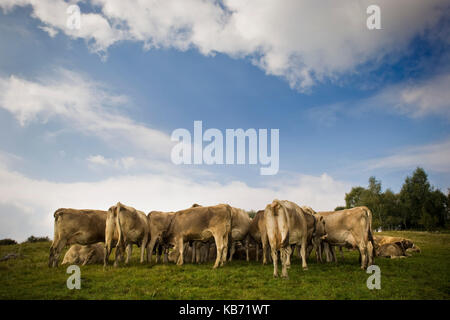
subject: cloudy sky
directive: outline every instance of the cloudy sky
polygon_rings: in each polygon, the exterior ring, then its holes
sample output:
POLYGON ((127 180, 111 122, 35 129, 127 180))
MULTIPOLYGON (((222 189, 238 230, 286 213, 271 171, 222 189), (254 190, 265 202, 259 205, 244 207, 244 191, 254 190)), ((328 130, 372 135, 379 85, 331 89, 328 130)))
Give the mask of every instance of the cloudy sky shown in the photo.
POLYGON ((367 186, 368 176, 374 175, 383 182, 383 186, 398 192, 404 179, 417 165, 425 168, 433 185, 445 192, 450 185, 450 42, 449 2, 444 0, 373 0, 369 1, 257 0, 187 0, 141 1, 103 0, 81 1, 45 0, 1 0, 0 8, 0 238, 10 237, 20 241, 32 235, 53 235, 53 212, 60 207, 105 209, 119 201, 145 211, 183 209, 195 202, 207 205, 225 202, 246 209, 261 209, 274 198, 288 199, 321 210, 328 210, 344 203, 344 195, 355 185, 367 186), (280 170, 276 176, 260 176, 258 165, 173 165, 170 159, 172 131, 180 127, 193 132, 194 120, 202 120, 204 129, 280 129, 280 170), (381 8, 381 30, 368 30, 366 8, 375 3, 381 8), (77 4, 81 12, 79 29, 67 27, 69 4, 77 4))

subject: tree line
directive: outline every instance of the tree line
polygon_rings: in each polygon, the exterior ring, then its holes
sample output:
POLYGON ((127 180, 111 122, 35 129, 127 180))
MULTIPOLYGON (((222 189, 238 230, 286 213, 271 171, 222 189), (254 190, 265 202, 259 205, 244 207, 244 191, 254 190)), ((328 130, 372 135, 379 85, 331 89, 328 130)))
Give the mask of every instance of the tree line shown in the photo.
POLYGON ((350 192, 345 195, 346 207, 338 207, 334 210, 338 210, 360 206, 366 206, 373 212, 373 228, 377 230, 380 226, 382 230, 397 230, 414 229, 431 231, 444 228, 449 230, 450 226, 450 189, 447 190, 447 196, 440 190, 430 185, 427 174, 423 168, 418 167, 411 176, 407 176, 399 193, 395 193, 388 188, 382 193, 381 181, 377 179, 373 176, 369 178, 369 184, 367 188, 359 186, 352 188, 350 192))

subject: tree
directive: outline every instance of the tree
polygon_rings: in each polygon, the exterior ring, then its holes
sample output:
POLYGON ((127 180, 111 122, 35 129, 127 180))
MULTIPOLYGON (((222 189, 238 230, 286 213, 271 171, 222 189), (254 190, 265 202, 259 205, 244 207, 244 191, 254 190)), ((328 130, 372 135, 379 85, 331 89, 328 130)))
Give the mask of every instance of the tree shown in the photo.
POLYGON ((350 192, 345 195, 346 208, 350 208, 355 207, 360 205, 361 201, 361 197, 365 191, 366 190, 362 187, 358 186, 359 187, 353 187, 350 192))

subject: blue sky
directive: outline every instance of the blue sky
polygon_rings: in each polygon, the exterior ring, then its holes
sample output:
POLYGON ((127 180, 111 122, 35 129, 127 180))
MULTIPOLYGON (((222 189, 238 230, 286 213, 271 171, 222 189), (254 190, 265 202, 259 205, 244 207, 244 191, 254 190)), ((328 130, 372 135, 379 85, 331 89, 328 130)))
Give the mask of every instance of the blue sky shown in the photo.
POLYGON ((88 3, 81 2, 81 30, 69 30, 65 27, 67 2, 62 1, 8 1, 0 5, 0 187, 2 194, 0 201, 0 237, 23 239, 32 233, 52 235, 52 213, 59 207, 106 208, 119 200, 142 210, 179 210, 195 202, 209 204, 224 202, 246 209, 259 209, 276 197, 291 200, 323 211, 344 203, 344 194, 353 186, 366 185, 369 176, 374 175, 383 182, 383 187, 398 191, 405 178, 417 165, 425 168, 433 185, 444 191, 450 186, 450 95, 449 24, 442 19, 449 9, 444 1, 401 1, 395 4, 380 0, 382 30, 367 30, 365 9, 369 2, 357 1, 336 8, 331 1, 318 4, 308 1, 267 2, 266 7, 249 1, 249 8, 234 1, 224 1, 220 6, 213 2, 188 1, 182 5, 143 9, 137 3, 116 1, 88 3), (274 176, 259 176, 259 165, 174 166, 170 161, 170 134, 177 128, 193 129, 193 120, 202 120, 204 129, 275 128, 280 129, 280 172, 274 176))

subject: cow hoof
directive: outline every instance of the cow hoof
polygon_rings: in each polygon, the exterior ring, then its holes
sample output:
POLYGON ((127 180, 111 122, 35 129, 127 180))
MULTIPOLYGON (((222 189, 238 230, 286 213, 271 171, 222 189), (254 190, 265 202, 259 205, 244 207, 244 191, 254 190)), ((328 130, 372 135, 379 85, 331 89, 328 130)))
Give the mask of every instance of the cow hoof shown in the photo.
POLYGON ((285 279, 289 279, 288 275, 282 275, 282 278, 285 279))
POLYGON ((306 271, 308 270, 308 267, 303 267, 303 270, 306 271))
POLYGON ((274 278, 278 278, 278 274, 274 274, 273 276, 274 278))

